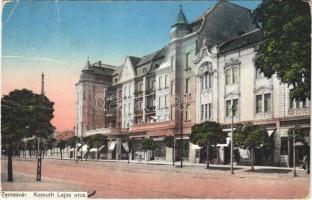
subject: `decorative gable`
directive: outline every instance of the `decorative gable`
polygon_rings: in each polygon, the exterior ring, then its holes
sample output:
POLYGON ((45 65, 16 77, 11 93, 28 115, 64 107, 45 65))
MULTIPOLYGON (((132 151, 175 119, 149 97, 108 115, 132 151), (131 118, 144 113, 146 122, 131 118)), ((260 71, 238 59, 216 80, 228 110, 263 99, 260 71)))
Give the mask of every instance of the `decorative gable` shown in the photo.
POLYGON ((120 83, 129 81, 130 80, 134 79, 135 75, 134 67, 133 66, 129 58, 130 57, 126 57, 124 65, 122 69, 120 79, 119 81, 120 83))

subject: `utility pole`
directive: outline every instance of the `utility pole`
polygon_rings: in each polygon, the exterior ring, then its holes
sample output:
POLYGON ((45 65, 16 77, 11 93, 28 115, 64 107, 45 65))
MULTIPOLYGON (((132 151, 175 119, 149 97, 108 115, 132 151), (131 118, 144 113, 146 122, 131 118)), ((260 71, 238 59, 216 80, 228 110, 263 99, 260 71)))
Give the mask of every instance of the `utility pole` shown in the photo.
POLYGON ((234 174, 233 165, 233 142, 234 144, 233 137, 233 116, 234 118, 233 114, 234 112, 233 99, 232 97, 231 106, 231 141, 230 146, 231 144, 230 149, 230 156, 231 170, 231 174, 234 174))
MULTIPOLYGON (((38 151, 37 155, 38 153, 37 158, 38 156, 37 165, 37 181, 41 181, 41 169, 42 161, 41 154, 40 141, 40 137, 38 137, 38 151)), ((42 73, 41 78, 41 95, 44 95, 44 73, 42 73)))
POLYGON ((181 169, 183 166, 183 160, 182 158, 183 154, 182 150, 183 152, 183 140, 182 142, 183 136, 183 103, 182 101, 181 107, 180 114, 181 112, 180 127, 180 165, 181 169))
POLYGON ((296 165, 295 167, 296 162, 296 158, 295 153, 296 153, 295 142, 296 137, 295 134, 295 127, 293 130, 293 176, 296 177, 296 165))

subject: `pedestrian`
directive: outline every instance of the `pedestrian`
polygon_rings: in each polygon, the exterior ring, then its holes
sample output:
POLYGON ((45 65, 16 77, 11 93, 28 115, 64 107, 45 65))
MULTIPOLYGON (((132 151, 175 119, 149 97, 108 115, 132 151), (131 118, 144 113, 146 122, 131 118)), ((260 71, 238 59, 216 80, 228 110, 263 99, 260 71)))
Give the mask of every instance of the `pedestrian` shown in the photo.
POLYGON ((307 171, 307 174, 310 174, 310 148, 308 144, 306 142, 304 145, 304 150, 305 154, 304 159, 304 164, 307 171))

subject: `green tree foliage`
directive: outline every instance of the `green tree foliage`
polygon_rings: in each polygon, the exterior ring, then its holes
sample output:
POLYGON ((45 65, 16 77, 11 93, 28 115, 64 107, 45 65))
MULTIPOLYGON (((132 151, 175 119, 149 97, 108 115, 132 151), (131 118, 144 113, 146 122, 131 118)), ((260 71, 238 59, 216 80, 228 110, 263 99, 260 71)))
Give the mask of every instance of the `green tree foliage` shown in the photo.
POLYGON ((8 181, 13 181, 12 159, 12 155, 14 143, 19 142, 21 138, 34 136, 39 137, 47 137, 50 133, 51 128, 52 126, 50 122, 53 117, 53 107, 54 103, 50 101, 46 96, 33 93, 32 91, 25 89, 20 90, 15 90, 4 96, 1 100, 1 113, 2 121, 1 125, 2 139, 7 149, 8 155, 8 181))
POLYGON ((100 156, 99 148, 106 144, 107 144, 108 140, 107 136, 105 136, 101 134, 95 134, 97 135, 93 135, 89 138, 91 139, 91 144, 90 144, 92 148, 96 148, 97 150, 97 158, 99 161, 99 154, 100 156))
POLYGON ((211 145, 215 145, 218 143, 224 143, 225 141, 226 136, 224 132, 223 133, 222 128, 220 124, 216 122, 207 121, 200 124, 197 124, 192 127, 192 131, 190 136, 190 140, 193 144, 197 144, 201 147, 206 147, 207 151, 207 169, 209 166, 209 146, 211 145))
POLYGON ((172 164, 174 165, 175 156, 173 155, 175 154, 174 150, 175 152, 174 147, 174 136, 170 135, 169 135, 164 138, 164 142, 166 147, 172 148, 172 164))
POLYGON ((311 41, 310 39, 311 21, 309 5, 302 0, 284 0, 280 1, 276 0, 263 0, 263 1, 254 12, 255 20, 258 24, 260 24, 264 34, 265 40, 260 46, 256 60, 256 66, 261 69, 265 76, 270 78, 275 73, 282 83, 290 85, 294 87, 290 94, 292 98, 299 100, 305 100, 306 97, 310 99, 311 61, 311 41))
POLYGON ((63 150, 66 146, 66 141, 62 140, 61 140, 57 142, 57 146, 60 150, 61 156, 61 161, 63 157, 62 152, 63 154, 63 150))
POLYGON ((302 131, 302 129, 298 128, 290 128, 288 131, 288 135, 290 138, 294 138, 292 137, 295 136, 295 142, 300 142, 305 143, 304 134, 302 131))
POLYGON ((164 142, 166 147, 173 148, 174 146, 174 137, 175 136, 169 135, 164 138, 164 142))
POLYGON ((157 148, 157 144, 155 142, 152 138, 144 138, 141 142, 141 150, 145 151, 150 150, 155 150, 157 148))
POLYGON ((250 124, 246 124, 248 125, 243 125, 238 127, 234 132, 234 136, 233 134, 235 144, 241 147, 242 148, 246 148, 250 150, 251 150, 251 169, 254 170, 254 149, 257 148, 262 148, 267 146, 271 144, 270 143, 269 137, 267 132, 264 128, 250 124))

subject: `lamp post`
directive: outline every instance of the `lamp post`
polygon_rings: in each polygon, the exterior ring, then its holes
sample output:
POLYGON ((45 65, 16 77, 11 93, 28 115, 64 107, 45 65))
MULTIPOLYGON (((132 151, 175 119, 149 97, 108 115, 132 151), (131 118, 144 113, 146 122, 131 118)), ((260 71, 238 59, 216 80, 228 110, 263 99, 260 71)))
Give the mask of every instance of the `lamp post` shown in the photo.
POLYGON ((296 126, 293 130, 293 135, 292 133, 293 139, 293 176, 296 177, 297 176, 296 173, 296 165, 295 167, 296 161, 296 156, 294 155, 296 155, 295 140, 296 139, 295 132, 296 126))
POLYGON ((233 99, 232 97, 231 106, 231 141, 230 146, 231 144, 230 149, 230 156, 231 170, 231 174, 234 174, 233 165, 233 145, 234 141, 233 140, 233 120, 234 114, 233 116, 234 110, 233 99))
POLYGON ((182 142, 183 136, 183 102, 182 102, 180 111, 181 115, 180 124, 180 166, 182 169, 183 165, 183 160, 182 155, 183 157, 183 151, 182 153, 183 147, 182 149, 183 145, 183 140, 182 142))

